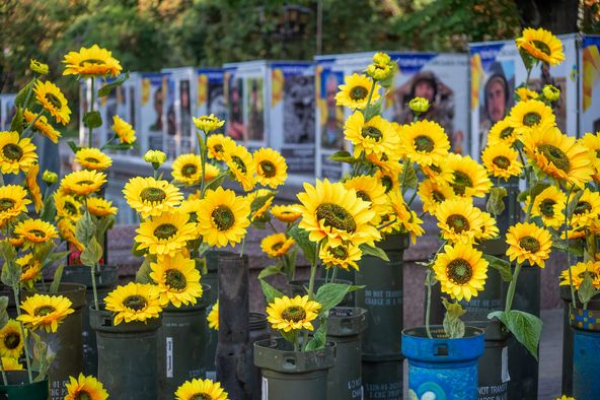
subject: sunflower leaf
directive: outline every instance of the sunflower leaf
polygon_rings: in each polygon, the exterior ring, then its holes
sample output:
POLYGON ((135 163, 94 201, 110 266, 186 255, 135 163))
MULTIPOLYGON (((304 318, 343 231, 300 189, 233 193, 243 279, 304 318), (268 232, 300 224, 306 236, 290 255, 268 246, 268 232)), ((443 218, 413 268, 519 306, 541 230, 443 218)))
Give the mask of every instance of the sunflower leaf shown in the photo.
POLYGON ((507 261, 490 255, 484 254, 483 256, 486 261, 488 261, 490 267, 498 271, 501 277, 505 282, 509 282, 513 279, 512 275, 512 271, 511 264, 507 261))
POLYGON ((385 261, 390 261, 385 251, 377 247, 370 246, 366 244, 361 244, 359 248, 364 256, 365 255, 376 257, 381 259, 385 261))
POLYGON ((46 196, 44 199, 43 203, 42 212, 40 216, 40 218, 44 221, 49 222, 53 222, 55 218, 56 214, 56 205, 55 205, 53 196, 46 196))
POLYGON ((581 245, 577 245, 570 243, 567 245, 564 240, 558 239, 554 239, 552 242, 552 248, 561 252, 567 252, 578 257, 583 257, 585 251, 581 247, 581 245))
POLYGON ((467 312, 458 302, 454 303, 450 302, 444 297, 442 297, 442 301, 446 311, 443 322, 444 332, 451 338, 460 338, 464 337, 465 330, 465 326, 464 322, 459 318, 467 312))
POLYGON ((83 119, 83 123, 85 127, 90 128, 97 128, 101 126, 102 124, 102 119, 101 115, 99 111, 89 111, 84 114, 83 119))
POLYGON ((121 85, 128 79, 129 79, 129 72, 124 73, 126 74, 121 74, 118 79, 114 80, 113 82, 103 85, 98 91, 97 96, 99 97, 103 97, 108 95, 115 88, 121 85))
POLYGON ((258 278, 261 279, 266 278, 266 277, 280 273, 282 271, 283 265, 282 263, 278 263, 275 265, 266 267, 259 273, 258 278))
MULTIPOLYGON (((34 80, 32 80, 20 90, 15 98, 14 103, 15 106, 23 108, 28 108, 28 104, 25 104, 25 101, 27 98, 28 93, 32 90, 34 84, 34 80)), ((30 96, 28 103, 32 100, 33 96, 30 96)))
POLYGON ((63 272, 65 265, 64 263, 61 263, 57 268, 55 271, 52 282, 49 289, 49 293, 54 294, 58 292, 62 277, 63 272))
POLYGON ((307 344, 304 351, 309 351, 319 349, 324 347, 326 342, 327 324, 327 319, 324 315, 320 319, 320 324, 318 329, 314 333, 311 339, 307 344))
POLYGON ((594 288, 593 280, 589 272, 585 271, 583 280, 578 288, 577 292, 579 299, 584 306, 585 309, 587 305, 594 296, 600 292, 594 288))
POLYGON ((75 142, 71 140, 68 140, 67 143, 75 155, 81 148, 78 146, 77 146, 75 142))
POLYGON ((32 331, 29 331, 30 338, 33 342, 32 351, 32 359, 33 357, 32 370, 38 371, 38 375, 34 378, 33 382, 38 382, 44 380, 51 365, 56 355, 56 354, 42 339, 38 334, 32 331))
POLYGON ((115 144, 105 145, 101 148, 104 149, 118 151, 126 151, 131 149, 131 148, 135 146, 132 144, 121 143, 119 144, 115 144))
POLYGON ((254 213, 262 208, 268 201, 274 197, 275 193, 276 192, 269 192, 267 195, 261 196, 254 198, 251 204, 251 213, 254 213))
POLYGON ((403 181, 402 186, 403 192, 407 188, 415 189, 418 184, 418 179, 416 171, 412 162, 409 162, 404 165, 405 171, 402 176, 403 181))
POLYGON ((90 267, 94 267, 102 257, 103 253, 103 249, 98 242, 95 237, 91 236, 93 237, 86 243, 83 251, 80 256, 80 259, 83 264, 90 267))
POLYGON ((497 318, 502 322, 521 344, 525 346, 532 356, 538 359, 538 346, 543 323, 539 318, 531 314, 517 310, 512 310, 507 312, 497 311, 489 314, 487 319, 497 318))
POLYGON ((219 187, 223 185, 222 184, 227 177, 227 174, 222 173, 207 183, 206 190, 214 190, 219 187))
POLYGON ((114 216, 111 215, 95 219, 96 231, 95 236, 99 239, 99 243, 102 247, 104 244, 105 236, 106 232, 114 226, 115 220, 114 216))
POLYGON ((567 208, 567 217, 570 221, 580 200, 585 191, 581 190, 574 195, 570 201, 567 208))
POLYGON ((269 303, 273 302, 275 298, 278 298, 283 296, 283 295, 279 290, 272 286, 263 279, 259 280, 262 290, 267 302, 269 303))
POLYGON ((10 129, 11 131, 15 131, 20 133, 23 131, 24 127, 24 120, 22 110, 19 106, 16 109, 15 116, 14 114, 12 121, 11 119, 10 129))
POLYGON ((347 294, 353 291, 364 288, 364 286, 360 286, 334 283, 328 283, 323 285, 319 288, 315 297, 316 301, 321 304, 321 308, 318 312, 322 315, 330 310, 340 304, 347 294))
POLYGON ((316 252, 316 243, 310 241, 309 237, 309 233, 305 230, 295 225, 288 231, 289 236, 293 238, 303 253, 308 262, 312 265, 316 262, 317 255, 316 252))
POLYGON ((365 110, 365 121, 369 121, 370 120, 374 117, 380 114, 381 114, 382 108, 382 104, 383 96, 380 100, 376 102, 371 104, 368 109, 365 110))
POLYGON ((503 213, 505 208, 504 198, 508 195, 506 188, 502 187, 494 187, 490 189, 489 196, 486 205, 486 210, 490 213, 497 216, 503 213))
POLYGON ((358 160, 352 156, 349 152, 345 151, 339 151, 329 156, 329 160, 334 161, 351 164, 355 164, 358 160))
POLYGON ((96 228, 89 212, 87 210, 76 224, 76 232, 75 232, 77 240, 81 243, 84 244, 88 243, 94 235, 96 228))
POLYGON ((9 299, 7 296, 0 296, 0 329, 2 329, 7 324, 9 320, 9 316, 7 310, 9 299))
POLYGON ((140 267, 136 273, 136 275, 135 279, 136 283, 145 284, 149 284, 153 283, 153 281, 150 276, 151 271, 152 273, 151 267, 151 263, 149 259, 147 258, 146 257, 140 267))

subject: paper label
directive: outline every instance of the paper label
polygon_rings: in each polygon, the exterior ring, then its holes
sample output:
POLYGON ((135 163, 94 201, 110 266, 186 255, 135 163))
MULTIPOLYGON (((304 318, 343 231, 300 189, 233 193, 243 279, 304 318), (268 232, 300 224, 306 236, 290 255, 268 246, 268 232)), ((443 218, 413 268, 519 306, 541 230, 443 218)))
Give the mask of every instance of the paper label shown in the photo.
POLYGON ((502 351, 502 382, 505 383, 509 381, 510 381, 509 369, 508 358, 508 347, 504 347, 502 351))
POLYGON ((263 377, 262 378, 262 394, 261 399, 264 400, 268 400, 269 396, 268 391, 268 382, 267 378, 263 377))
POLYGON ((166 337, 166 374, 167 378, 173 378, 173 338, 171 337, 166 337))

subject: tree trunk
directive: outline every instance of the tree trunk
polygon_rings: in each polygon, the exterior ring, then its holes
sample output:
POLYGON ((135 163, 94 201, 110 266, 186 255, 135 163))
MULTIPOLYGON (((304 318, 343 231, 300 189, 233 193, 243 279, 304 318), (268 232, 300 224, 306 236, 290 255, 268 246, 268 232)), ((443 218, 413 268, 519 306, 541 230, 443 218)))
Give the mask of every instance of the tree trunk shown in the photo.
POLYGON ((558 34, 573 33, 577 32, 577 25, 579 0, 514 0, 519 13, 520 21, 522 27, 544 28, 551 31, 554 34, 558 34))

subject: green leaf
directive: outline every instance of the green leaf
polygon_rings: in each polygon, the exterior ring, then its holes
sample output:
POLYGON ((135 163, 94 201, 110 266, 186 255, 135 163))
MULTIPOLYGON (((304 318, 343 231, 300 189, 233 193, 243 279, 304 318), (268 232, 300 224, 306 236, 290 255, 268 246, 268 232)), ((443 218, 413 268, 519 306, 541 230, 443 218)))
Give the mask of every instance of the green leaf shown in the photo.
POLYGON ((98 242, 95 237, 92 237, 86 244, 85 242, 85 247, 83 251, 80 256, 80 261, 81 259, 82 264, 87 266, 92 267, 96 266, 98 262, 102 257, 103 253, 103 249, 98 242))
POLYGON ((278 263, 275 265, 266 267, 259 273, 258 278, 261 279, 266 278, 266 277, 280 273, 282 271, 283 265, 282 263, 278 263))
POLYGON ((115 220, 114 216, 110 215, 105 217, 95 218, 96 231, 95 234, 95 238, 99 238, 99 242, 102 247, 104 244, 104 240, 106 232, 114 226, 115 220))
POLYGON ((490 188, 490 192, 486 206, 486 211, 496 216, 502 214, 505 209, 504 199, 507 195, 507 191, 506 188, 500 187, 495 187, 491 189, 490 188))
POLYGON ((6 285, 14 288, 18 285, 21 277, 22 269, 15 261, 16 259, 17 253, 14 247, 6 240, 0 242, 0 252, 4 259, 4 263, 0 277, 1 281, 6 285))
POLYGON ((266 299, 267 303, 269 303, 273 302, 275 298, 278 298, 283 296, 283 295, 279 290, 272 286, 264 280, 260 279, 259 281, 264 295, 266 299))
POLYGON ((32 351, 32 368, 34 371, 38 371, 38 375, 34 378, 33 382, 39 382, 44 380, 51 365, 56 355, 56 354, 41 338, 38 334, 33 331, 29 331, 30 338, 33 342, 32 351))
POLYGON ((384 97, 381 97, 379 101, 372 103, 366 111, 365 109, 365 121, 369 121, 370 120, 374 117, 381 114, 382 110, 382 102, 384 97))
POLYGON ((150 276, 151 271, 152 273, 151 266, 151 261, 147 258, 145 258, 142 264, 136 273, 136 276, 135 280, 137 283, 144 284, 150 284, 154 282, 150 276))
POLYGON ((128 79, 129 79, 129 72, 127 72, 123 75, 122 73, 119 77, 119 78, 112 82, 104 85, 98 91, 97 96, 99 97, 103 97, 108 95, 115 88, 121 85, 128 79))
POLYGON ((55 246, 53 242, 49 240, 49 242, 42 243, 37 245, 33 254, 33 260, 38 261, 43 265, 45 265, 47 259, 50 255, 55 246))
POLYGON ((251 213, 254 213, 263 207, 269 200, 273 198, 276 193, 274 192, 270 192, 269 194, 262 196, 257 197, 252 201, 251 206, 251 213))
POLYGON ((324 315, 320 319, 320 324, 318 329, 314 333, 311 339, 307 344, 304 351, 309 351, 319 349, 325 347, 327 330, 327 319, 324 315))
POLYGON ((506 282, 512 281, 512 271, 511 264, 507 261, 490 255, 484 254, 483 257, 489 263, 489 267, 493 268, 499 272, 502 279, 506 282))
POLYGON ((215 190, 222 185, 226 178, 227 178, 227 174, 221 174, 207 183, 206 190, 215 190))
POLYGON ((133 253, 131 254, 137 257, 141 257, 145 255, 146 253, 146 249, 138 249, 138 248, 140 245, 141 244, 134 241, 131 252, 133 253))
POLYGON ((563 239, 556 239, 552 241, 552 248, 559 251, 564 253, 569 252, 569 253, 578 257, 583 257, 584 253, 584 250, 581 245, 571 244, 573 243, 566 244, 563 239))
POLYGON ((371 245, 363 244, 359 246, 359 248, 362 252, 363 255, 367 255, 379 258, 385 261, 390 261, 385 251, 379 248, 370 246, 371 245))
POLYGON ((75 155, 81 148, 74 142, 75 141, 70 140, 68 140, 67 143, 75 155))
POLYGON ((488 319, 497 318, 506 326, 519 342, 525 346, 531 354, 533 356, 538 360, 538 346, 543 323, 539 318, 531 314, 516 310, 512 310, 507 313, 500 311, 493 312, 488 315, 488 319))
POLYGON ((443 322, 444 332, 451 338, 460 338, 464 337, 465 330, 465 326, 464 322, 459 318, 467 312, 458 302, 456 303, 449 302, 445 297, 442 297, 442 301, 446 311, 443 322))
POLYGON ((316 301, 321 304, 321 308, 318 312, 322 315, 341 303, 345 296, 350 292, 364 288, 364 286, 360 286, 334 283, 327 283, 319 288, 315 297, 316 301))
POLYGON ((85 244, 89 242, 94 235, 96 230, 95 224, 94 224, 90 214, 88 211, 85 211, 82 217, 77 221, 75 235, 77 239, 80 243, 85 244))
POLYGON ((305 230, 295 225, 288 230, 288 235, 293 238, 298 246, 302 251, 304 255, 308 262, 312 265, 316 263, 317 256, 316 251, 316 243, 309 240, 309 233, 305 230))
POLYGON ((131 149, 134 145, 132 144, 121 143, 119 144, 109 144, 102 146, 102 150, 103 149, 118 151, 126 151, 131 149))
POLYGON ((0 296, 0 329, 1 329, 7 324, 9 320, 9 316, 7 310, 9 299, 7 296, 0 296))
POLYGON ((85 127, 90 128, 97 128, 101 126, 102 124, 102 119, 101 114, 97 111, 89 111, 84 114, 83 119, 83 123, 85 127))
POLYGON ((585 191, 581 190, 575 194, 570 201, 568 206, 567 209, 567 217, 570 221, 578 204, 580 199, 584 193, 584 192, 585 191))
POLYGON ((347 163, 352 165, 359 161, 348 152, 346 151, 339 151, 329 156, 329 160, 339 162, 347 163))
POLYGON ((403 173, 403 183, 402 185, 404 189, 406 187, 415 189, 417 187, 418 183, 418 179, 416 171, 412 162, 407 162, 405 166, 404 165, 405 170, 403 173))
POLYGON ((583 280, 578 289, 577 292, 579 299, 586 309, 587 305, 594 296, 600 292, 595 289, 592 278, 589 271, 585 271, 583 280))
POLYGON ((1 241, 0 242, 0 254, 4 258, 5 262, 9 262, 15 260, 17 255, 17 252, 13 245, 7 240, 3 240, 1 241))
POLYGON ((53 196, 48 196, 44 197, 42 211, 40 218, 44 221, 52 223, 55 219, 56 215, 56 205, 55 205, 53 196))
POLYGON ((61 282, 63 272, 65 265, 64 263, 61 263, 57 268, 54 273, 53 280, 50 286, 49 293, 53 294, 57 293, 61 282))
POLYGON ((15 131, 20 133, 23 131, 24 127, 24 120, 22 110, 19 106, 18 108, 17 106, 15 114, 12 120, 11 121, 10 129, 11 131, 15 131))
MULTIPOLYGON (((28 108, 28 104, 25 104, 25 101, 30 90, 32 90, 34 84, 34 80, 32 80, 20 90, 15 98, 14 103, 15 106, 18 107, 25 109, 28 108)), ((28 102, 28 103, 32 101, 33 96, 31 96, 28 102)))
POLYGON ((54 252, 49 255, 46 259, 45 262, 45 266, 49 266, 54 264, 59 261, 64 259, 69 256, 69 251, 63 251, 59 252, 54 252))
POLYGON ((528 197, 532 196, 533 200, 534 199, 547 188, 551 186, 548 182, 539 181, 531 188, 526 189, 520 193, 518 197, 518 201, 522 202, 526 202, 528 197))

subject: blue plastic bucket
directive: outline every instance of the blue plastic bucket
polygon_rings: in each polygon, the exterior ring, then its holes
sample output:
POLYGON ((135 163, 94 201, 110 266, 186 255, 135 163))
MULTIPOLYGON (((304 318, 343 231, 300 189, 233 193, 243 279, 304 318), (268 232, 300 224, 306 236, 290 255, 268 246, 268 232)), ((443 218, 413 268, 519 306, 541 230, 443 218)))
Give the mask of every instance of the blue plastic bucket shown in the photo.
POLYGON ((596 310, 571 309, 570 321, 573 328, 573 396, 578 400, 591 400, 598 399, 600 391, 600 381, 598 378, 598 372, 600 369, 600 311, 596 310))

